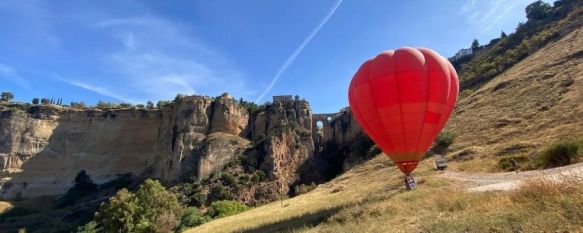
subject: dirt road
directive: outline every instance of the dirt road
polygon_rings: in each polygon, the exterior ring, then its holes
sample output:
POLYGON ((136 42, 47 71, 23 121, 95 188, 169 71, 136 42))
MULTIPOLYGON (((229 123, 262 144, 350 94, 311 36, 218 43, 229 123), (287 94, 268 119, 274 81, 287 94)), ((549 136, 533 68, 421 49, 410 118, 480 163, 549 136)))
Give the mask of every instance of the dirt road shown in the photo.
POLYGON ((526 171, 522 172, 486 173, 459 172, 455 171, 445 171, 436 176, 446 178, 459 180, 467 182, 467 189, 470 191, 481 191, 504 190, 510 190, 518 185, 523 181, 527 179, 541 177, 552 179, 558 179, 563 176, 576 176, 583 177, 583 163, 580 163, 562 167, 543 170, 526 171))

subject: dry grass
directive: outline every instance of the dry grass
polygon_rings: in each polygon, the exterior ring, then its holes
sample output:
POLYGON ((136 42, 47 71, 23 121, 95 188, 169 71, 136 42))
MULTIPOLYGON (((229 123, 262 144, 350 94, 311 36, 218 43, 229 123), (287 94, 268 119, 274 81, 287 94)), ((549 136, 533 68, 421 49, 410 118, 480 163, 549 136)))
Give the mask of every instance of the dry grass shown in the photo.
POLYGON ((401 182, 402 175, 381 155, 309 193, 297 197, 255 208, 241 214, 216 220, 187 232, 362 232, 548 232, 563 231, 578 232, 583 230, 583 179, 565 176, 558 179, 538 179, 527 180, 514 190, 507 192, 467 192, 458 181, 439 178, 434 176, 437 172, 431 169, 431 161, 423 161, 416 175, 419 185, 416 191, 405 191, 401 182))
POLYGON ((471 193, 446 187, 432 187, 398 194, 393 197, 373 203, 346 208, 331 217, 323 223, 314 228, 299 228, 296 232, 561 232, 565 231, 576 232, 583 230, 583 180, 579 178, 565 177, 559 180, 538 179, 526 181, 517 189, 507 193, 484 192, 479 193, 475 192, 471 193))
MULTIPOLYGON (((521 152, 527 154, 537 150, 551 142, 561 139, 568 139, 574 135, 579 135, 583 130, 583 59, 582 53, 583 49, 583 29, 579 28, 566 35, 558 41, 549 44, 520 62, 479 89, 474 91, 472 95, 460 100, 451 118, 447 128, 458 135, 452 147, 452 151, 462 151, 468 148, 477 148, 476 153, 471 155, 475 159, 484 156, 493 157, 521 152)), ((488 163, 489 169, 482 166, 474 166, 472 161, 463 161, 459 166, 468 171, 479 171, 496 170, 496 164, 488 163)))

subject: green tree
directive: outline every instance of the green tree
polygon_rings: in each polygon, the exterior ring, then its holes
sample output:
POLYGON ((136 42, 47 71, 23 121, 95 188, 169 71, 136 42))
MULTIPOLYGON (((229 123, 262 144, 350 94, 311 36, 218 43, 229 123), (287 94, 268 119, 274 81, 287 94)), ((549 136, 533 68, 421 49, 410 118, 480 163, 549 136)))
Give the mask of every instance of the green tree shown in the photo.
POLYGON ((1 94, 0 101, 5 102, 10 102, 14 97, 14 95, 10 92, 2 92, 1 94))
POLYGON ((551 8, 550 4, 544 2, 540 0, 537 1, 527 6, 525 10, 527 19, 531 20, 532 19, 537 20, 546 18, 549 14, 552 8, 551 8))
POLYGON ((503 31, 502 30, 500 38, 506 38, 507 36, 507 34, 503 31))
POLYGON ((105 232, 135 232, 139 233, 170 232, 174 230, 178 224, 178 217, 181 216, 182 209, 177 200, 176 196, 168 192, 158 181, 147 179, 138 189, 135 194, 130 192, 125 189, 121 190, 106 203, 101 206, 94 219, 102 225, 105 232))
POLYGON ((34 98, 33 97, 32 104, 37 105, 38 105, 40 100, 38 99, 40 98, 34 98))
POLYGON ((82 226, 78 227, 76 232, 79 233, 96 233, 100 232, 100 229, 98 227, 97 223, 94 221, 90 221, 90 222, 82 226))
POLYGON ((101 223, 105 232, 134 232, 137 224, 139 220, 136 218, 139 213, 138 212, 137 201, 134 194, 124 188, 116 193, 115 197, 111 197, 107 203, 101 205, 98 212, 96 212, 95 218, 96 222, 101 223))
POLYGON ((154 106, 153 102, 149 101, 147 101, 146 108, 149 109, 153 109, 154 107, 154 106))
POLYGON ((477 39, 474 39, 471 45, 471 48, 473 52, 475 52, 479 50, 480 49, 480 45, 477 39))
POLYGON ((171 102, 167 101, 158 101, 157 104, 157 108, 163 108, 164 106, 169 104, 171 102))

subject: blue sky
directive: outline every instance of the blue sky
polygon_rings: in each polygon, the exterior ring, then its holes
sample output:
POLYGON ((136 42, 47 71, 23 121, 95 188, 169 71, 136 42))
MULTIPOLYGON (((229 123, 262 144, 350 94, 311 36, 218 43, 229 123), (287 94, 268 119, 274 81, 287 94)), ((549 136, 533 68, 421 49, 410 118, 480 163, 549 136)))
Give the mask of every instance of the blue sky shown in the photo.
POLYGON ((468 47, 475 37, 483 44, 500 35, 501 31, 512 32, 518 23, 526 21, 524 7, 535 0, 491 0, 445 1, 325 0, 273 1, 263 0, 241 1, 230 0, 196 1, 135 1, 127 0, 93 1, 3 0, 0 4, 0 91, 13 91, 17 100, 28 102, 34 97, 63 98, 64 102, 77 101, 93 104, 100 100, 116 102, 144 103, 148 100, 171 100, 178 93, 217 96, 226 91, 237 97, 262 103, 279 94, 297 94, 307 99, 315 112, 335 112, 347 105, 347 89, 351 78, 362 62, 384 50, 407 46, 432 48, 448 58, 461 48, 468 47))

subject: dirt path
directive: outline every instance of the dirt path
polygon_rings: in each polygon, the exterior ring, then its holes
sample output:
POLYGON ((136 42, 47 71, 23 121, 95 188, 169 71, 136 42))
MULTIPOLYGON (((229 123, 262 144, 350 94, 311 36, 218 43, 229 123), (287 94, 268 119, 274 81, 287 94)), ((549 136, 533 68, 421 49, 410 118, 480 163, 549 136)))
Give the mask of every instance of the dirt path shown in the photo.
POLYGON ((530 178, 541 177, 552 179, 558 179, 562 176, 576 176, 583 177, 583 163, 580 163, 562 167, 543 170, 526 171, 522 172, 488 173, 456 172, 458 171, 445 171, 436 176, 446 178, 459 180, 468 182, 468 187, 466 188, 470 191, 481 191, 504 190, 509 190, 519 185, 522 181, 530 178))

